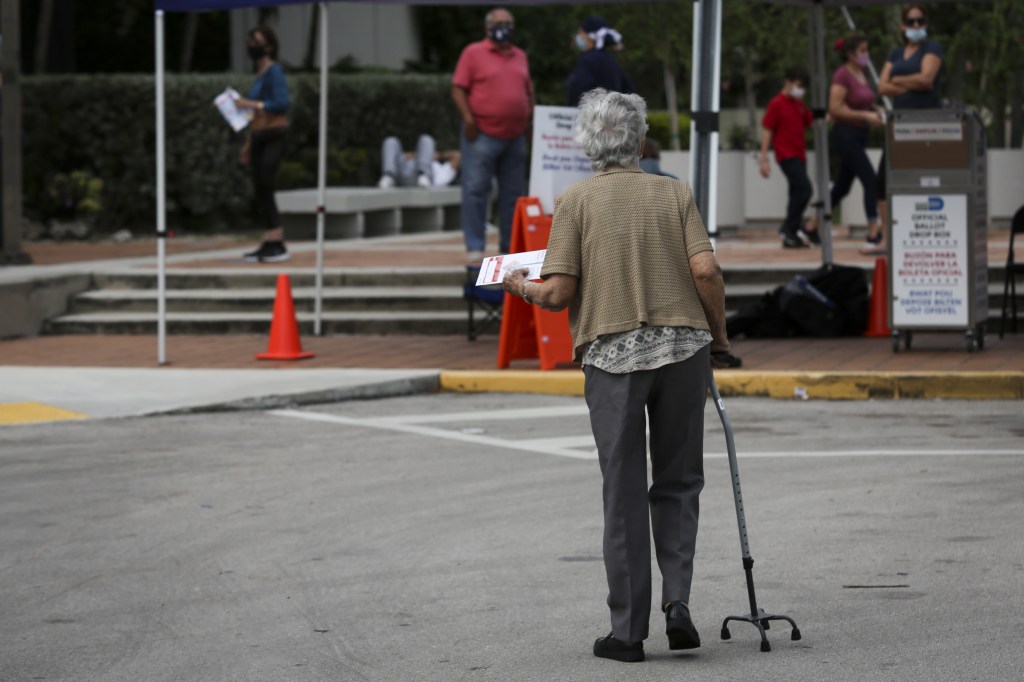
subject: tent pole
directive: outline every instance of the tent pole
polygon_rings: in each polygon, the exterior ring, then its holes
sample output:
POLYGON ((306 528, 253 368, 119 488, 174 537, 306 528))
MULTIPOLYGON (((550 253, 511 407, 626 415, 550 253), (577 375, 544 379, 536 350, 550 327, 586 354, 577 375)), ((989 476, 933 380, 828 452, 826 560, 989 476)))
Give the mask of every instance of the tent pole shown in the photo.
POLYGON ((317 206, 317 229, 316 288, 314 334, 318 336, 322 335, 323 281, 325 224, 327 132, 328 82, 328 8, 326 2, 319 2, 320 20, 320 89, 318 169, 317 206))
POLYGON ((717 182, 719 122, 719 92, 721 9, 721 0, 697 0, 694 4, 693 33, 693 80, 691 93, 691 108, 690 181, 692 185, 695 202, 711 237, 717 237, 717 182))
POLYGON ((158 365, 167 365, 166 350, 166 179, 165 156, 165 108, 164 87, 165 83, 164 46, 164 10, 155 10, 155 19, 156 123, 156 149, 157 249, 158 271, 157 277, 158 297, 157 301, 158 351, 158 365))
POLYGON ((822 242, 821 248, 823 265, 833 264, 832 213, 828 159, 828 143, 826 118, 828 82, 825 65, 824 40, 824 8, 819 0, 810 8, 808 16, 811 64, 811 85, 812 107, 814 113, 815 175, 818 197, 819 234, 822 242))

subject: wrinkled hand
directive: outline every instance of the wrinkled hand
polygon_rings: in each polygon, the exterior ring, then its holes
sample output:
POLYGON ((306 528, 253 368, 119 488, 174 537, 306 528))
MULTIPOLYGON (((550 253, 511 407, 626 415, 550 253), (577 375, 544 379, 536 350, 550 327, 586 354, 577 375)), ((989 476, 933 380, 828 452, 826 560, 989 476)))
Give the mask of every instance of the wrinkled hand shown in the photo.
POLYGON ((738 357, 732 355, 730 350, 712 350, 710 361, 712 369, 726 369, 737 368, 742 365, 742 360, 738 357))
POLYGON ((507 292, 517 296, 522 296, 523 289, 527 280, 527 276, 530 271, 526 268, 522 268, 516 270, 510 271, 505 275, 502 281, 503 289, 507 292))

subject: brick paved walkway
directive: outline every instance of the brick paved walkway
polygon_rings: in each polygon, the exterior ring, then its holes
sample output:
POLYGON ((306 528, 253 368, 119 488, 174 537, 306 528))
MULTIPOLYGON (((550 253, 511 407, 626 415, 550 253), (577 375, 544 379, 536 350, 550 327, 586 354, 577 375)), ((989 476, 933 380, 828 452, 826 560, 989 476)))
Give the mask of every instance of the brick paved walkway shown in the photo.
MULTIPOLYGON (((168 336, 168 359, 177 367, 229 368, 322 367, 494 369, 497 355, 497 336, 486 336, 472 343, 463 336, 341 336, 303 339, 304 346, 318 355, 313 359, 294 363, 258 362, 253 355, 266 349, 265 336, 168 336)), ((734 351, 744 359, 744 370, 845 371, 1024 371, 1024 334, 1009 335, 1002 341, 992 334, 984 351, 970 354, 965 351, 962 332, 941 334, 915 334, 913 351, 893 354, 890 339, 880 338, 737 340, 734 351)), ((0 365, 135 367, 155 366, 157 345, 155 336, 64 336, 0 341, 0 365)), ((432 266, 462 266, 464 253, 460 234, 445 233, 412 238, 380 239, 332 243, 325 256, 326 267, 432 266)), ((751 229, 718 242, 718 257, 724 266, 747 264, 806 264, 810 269, 821 262, 818 249, 781 250, 772 230, 751 229)), ((152 239, 121 244, 29 243, 24 246, 39 264, 150 256, 155 248, 152 239)), ((239 236, 170 240, 168 252, 179 253, 243 250, 252 245, 239 236)), ((245 265, 232 253, 215 253, 174 265, 178 268, 243 267, 280 269, 280 265, 245 265)), ((871 264, 874 258, 857 253, 860 242, 839 229, 834 253, 836 263, 871 264)), ((989 241, 989 262, 1004 262, 1008 240, 1007 230, 992 230, 989 241)), ((312 268, 316 258, 309 245, 297 244, 287 269, 312 268)), ((534 360, 514 363, 517 368, 537 367, 534 360)))

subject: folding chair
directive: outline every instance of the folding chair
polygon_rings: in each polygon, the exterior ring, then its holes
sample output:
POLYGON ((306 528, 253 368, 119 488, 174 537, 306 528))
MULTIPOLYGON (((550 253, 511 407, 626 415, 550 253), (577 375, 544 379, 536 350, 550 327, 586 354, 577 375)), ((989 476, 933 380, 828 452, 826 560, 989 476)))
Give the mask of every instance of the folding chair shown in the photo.
POLYGON ((463 298, 467 301, 468 317, 467 338, 471 341, 475 341, 476 337, 493 326, 500 326, 502 310, 505 292, 500 288, 495 289, 476 286, 476 281, 479 275, 480 266, 466 265, 466 278, 463 288, 463 298), (477 309, 484 315, 480 320, 474 316, 477 309))
POLYGON ((1017 295, 1016 284, 1017 276, 1024 273, 1024 262, 1016 262, 1014 253, 1015 243, 1015 236, 1019 234, 1024 235, 1024 205, 1014 215, 1011 222, 1011 229, 1008 253, 1005 269, 1005 279, 1002 304, 999 338, 1003 338, 1006 325, 1008 309, 1012 311, 1012 332, 1017 334, 1017 295))

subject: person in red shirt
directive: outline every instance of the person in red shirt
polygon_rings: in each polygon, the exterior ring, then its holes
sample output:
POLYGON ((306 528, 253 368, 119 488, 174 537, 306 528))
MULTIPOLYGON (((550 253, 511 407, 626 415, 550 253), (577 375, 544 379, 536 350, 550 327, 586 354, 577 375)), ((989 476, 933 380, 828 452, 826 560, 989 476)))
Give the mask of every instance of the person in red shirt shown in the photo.
POLYGON ((769 146, 773 145, 777 162, 787 179, 789 190, 788 195, 787 214, 780 230, 783 248, 805 248, 809 243, 821 244, 816 228, 812 229, 803 224, 803 214, 813 194, 812 186, 806 170, 806 152, 805 131, 812 123, 812 114, 802 100, 809 77, 807 70, 800 66, 791 66, 785 72, 783 89, 769 103, 762 121, 762 129, 760 159, 760 174, 767 179, 770 175, 769 146))
POLYGON ((485 246, 485 227, 492 182, 497 177, 499 190, 498 207, 500 233, 499 250, 508 253, 516 199, 525 194, 526 156, 526 132, 532 120, 534 97, 526 54, 512 44, 514 21, 507 9, 495 8, 488 13, 485 20, 486 39, 465 46, 457 63, 452 79, 452 98, 462 118, 461 147, 462 169, 462 194, 461 217, 468 262, 479 265, 485 246))

